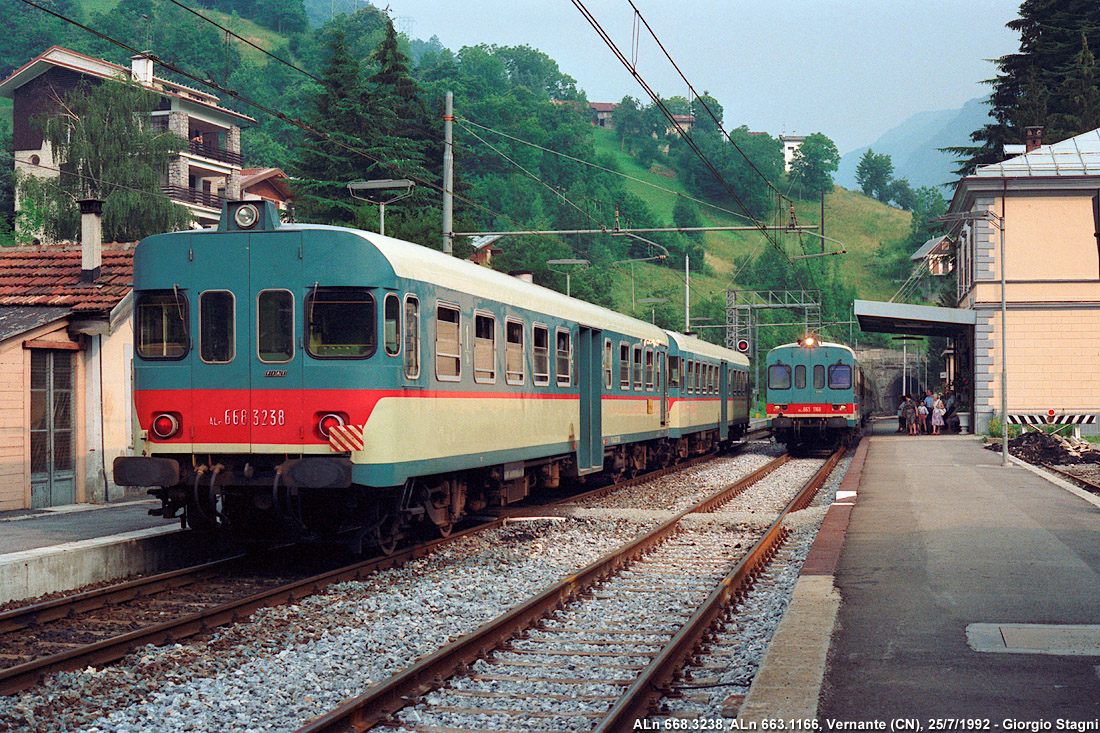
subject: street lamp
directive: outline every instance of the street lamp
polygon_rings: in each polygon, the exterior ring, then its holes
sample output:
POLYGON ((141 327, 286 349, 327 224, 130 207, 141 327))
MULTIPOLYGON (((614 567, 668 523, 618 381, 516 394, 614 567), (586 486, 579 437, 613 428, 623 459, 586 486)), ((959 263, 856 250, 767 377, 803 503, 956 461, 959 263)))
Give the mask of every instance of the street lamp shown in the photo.
POLYGON ((655 323, 655 304, 664 303, 668 302, 668 298, 644 298, 638 300, 638 303, 645 304, 652 304, 651 315, 651 323, 655 323))
MULTIPOLYGON (((1000 254, 999 258, 1001 309, 1001 402, 1002 436, 1002 466, 1008 466, 1008 424, 1007 401, 1007 346, 1006 325, 1007 319, 1005 241, 1005 218, 989 210, 975 212, 965 212, 949 213, 933 219, 933 221, 956 223, 971 221, 985 221, 999 230, 999 244, 1000 254)), ((1002 212, 1004 204, 1002 197, 1002 212)))
POLYGON ((385 221, 384 214, 386 205, 393 203, 410 195, 415 184, 412 180, 405 179, 375 179, 371 180, 350 182, 346 185, 352 198, 373 203, 378 203, 380 212, 380 234, 385 235, 385 221), (406 192, 383 200, 375 200, 369 196, 356 196, 355 191, 385 191, 388 190, 406 191, 406 192))
POLYGON ((558 270, 553 267, 555 265, 567 267, 580 267, 576 272, 582 272, 589 267, 590 261, 586 259, 555 259, 551 260, 547 260, 546 265, 551 266, 551 270, 560 274, 565 274, 567 279, 567 296, 571 296, 571 274, 573 271, 568 269, 564 270, 558 270))

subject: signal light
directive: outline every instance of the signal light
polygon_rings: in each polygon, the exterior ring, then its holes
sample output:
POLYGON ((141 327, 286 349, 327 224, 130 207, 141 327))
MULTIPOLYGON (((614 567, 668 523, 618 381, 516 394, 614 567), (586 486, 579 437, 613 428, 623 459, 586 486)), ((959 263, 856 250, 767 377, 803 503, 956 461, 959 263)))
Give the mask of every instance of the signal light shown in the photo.
POLYGON ((339 413, 325 413, 320 417, 317 427, 322 436, 327 439, 330 437, 332 429, 346 425, 346 417, 339 413))
POLYGON ((739 339, 736 344, 737 350, 743 353, 748 352, 750 345, 747 339, 739 339))
POLYGON ((151 430, 156 437, 162 440, 166 440, 178 435, 180 428, 180 422, 178 417, 171 413, 160 413, 154 417, 151 426, 151 430))

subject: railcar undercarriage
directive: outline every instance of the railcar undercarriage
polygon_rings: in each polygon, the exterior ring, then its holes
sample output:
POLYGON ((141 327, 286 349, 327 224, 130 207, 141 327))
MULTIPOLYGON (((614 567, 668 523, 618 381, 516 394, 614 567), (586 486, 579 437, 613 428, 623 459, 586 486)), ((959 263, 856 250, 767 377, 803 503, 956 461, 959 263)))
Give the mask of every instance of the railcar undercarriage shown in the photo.
MULTIPOLYGON (((472 514, 521 501, 532 493, 559 488, 565 482, 585 484, 595 480, 612 482, 676 463, 729 445, 720 440, 717 429, 669 439, 658 439, 606 448, 603 472, 580 476, 572 454, 410 479, 402 487, 376 488, 352 483, 352 463, 346 455, 305 457, 221 455, 195 456, 186 464, 176 458, 128 457, 115 467, 120 480, 172 483, 148 490, 163 503, 149 513, 180 520, 182 525, 200 531, 225 533, 239 542, 268 545, 293 539, 347 544, 356 554, 370 547, 391 554, 404 538, 414 535, 450 535, 458 521, 472 514)), ((741 436, 743 428, 730 429, 731 439, 741 436)))

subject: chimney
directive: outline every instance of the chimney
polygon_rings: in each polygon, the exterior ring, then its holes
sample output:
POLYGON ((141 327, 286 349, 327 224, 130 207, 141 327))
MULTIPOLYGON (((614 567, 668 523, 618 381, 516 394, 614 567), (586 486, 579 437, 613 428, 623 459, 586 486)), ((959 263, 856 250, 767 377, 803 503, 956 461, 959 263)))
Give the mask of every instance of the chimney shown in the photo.
POLYGON ((1025 128, 1025 152, 1028 153, 1042 146, 1042 140, 1043 126, 1029 126, 1025 128))
POLYGON ((153 81, 153 60, 144 54, 139 54, 131 57, 131 65, 132 77, 137 83, 145 85, 151 85, 153 81))
POLYGON ((78 200, 81 214, 81 281, 87 283, 94 282, 100 276, 102 256, 102 211, 103 201, 95 199, 78 200))
POLYGON ((511 275, 524 282, 533 284, 533 272, 528 270, 522 270, 518 271, 513 271, 509 273, 511 275))

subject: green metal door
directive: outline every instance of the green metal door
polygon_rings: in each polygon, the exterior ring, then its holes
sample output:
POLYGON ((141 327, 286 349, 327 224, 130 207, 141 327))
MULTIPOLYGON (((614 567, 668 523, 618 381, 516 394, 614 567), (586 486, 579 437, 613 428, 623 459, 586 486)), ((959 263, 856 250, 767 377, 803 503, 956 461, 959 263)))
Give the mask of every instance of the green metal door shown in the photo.
POLYGON ((723 442, 729 438, 729 406, 728 401, 730 397, 729 386, 729 377, 730 371, 728 363, 722 362, 720 366, 720 377, 719 381, 720 385, 720 424, 719 428, 720 438, 723 442))
POLYGON ((577 450, 578 473, 582 475, 599 471, 603 468, 602 407, 602 331, 580 326, 577 350, 577 365, 580 406, 579 430, 577 450))
POLYGON ((30 432, 31 454, 31 507, 38 508, 75 503, 73 351, 47 349, 31 349, 31 417, 30 432))

